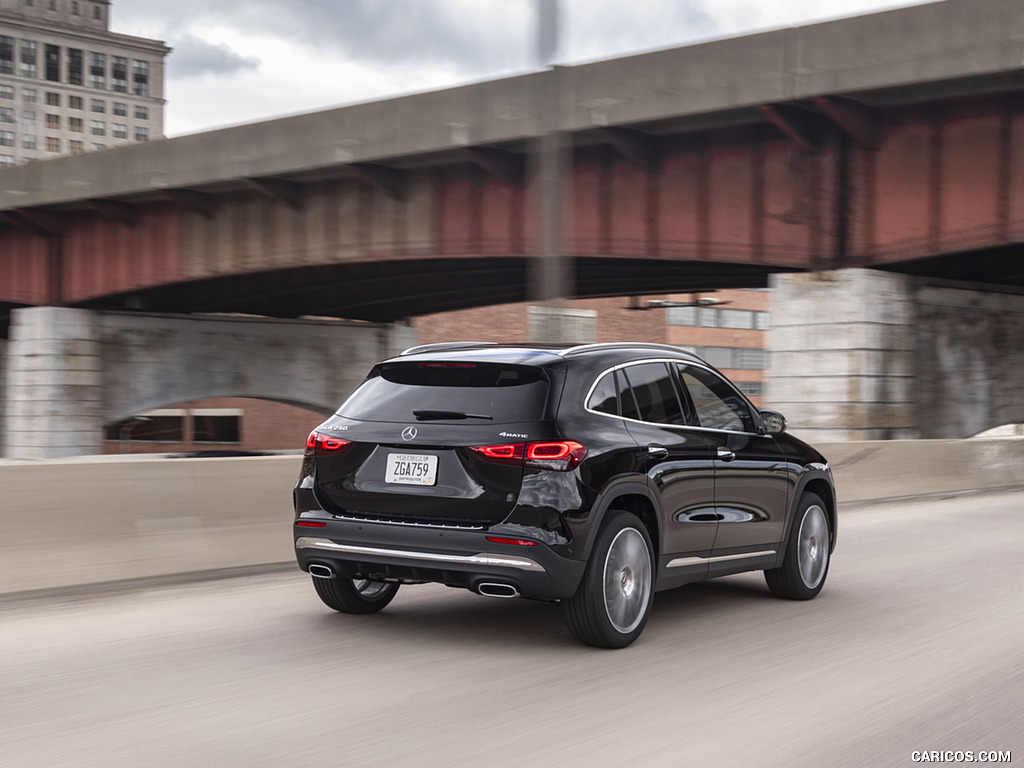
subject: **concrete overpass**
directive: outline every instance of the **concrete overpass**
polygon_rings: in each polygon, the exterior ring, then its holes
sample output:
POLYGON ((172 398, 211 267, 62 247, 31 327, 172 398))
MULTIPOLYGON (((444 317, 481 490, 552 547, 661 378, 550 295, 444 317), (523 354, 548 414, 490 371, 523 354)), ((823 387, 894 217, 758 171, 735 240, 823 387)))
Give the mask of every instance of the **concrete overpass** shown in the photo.
MULTIPOLYGON (((556 124, 571 145, 563 250, 575 260, 573 294, 591 296, 764 285, 772 273, 863 268, 980 284, 986 292, 1024 289, 1024 74, 1024 7, 1014 0, 949 0, 939 3, 617 59, 0 170, 0 307, 43 306, 170 312, 242 312, 283 318, 322 314, 382 322, 428 313, 527 298, 528 271, 537 249, 537 173, 531 156, 543 122, 539 107, 553 90, 561 95, 556 124)), ((881 361, 848 375, 885 381, 892 367, 881 361)), ((804 350, 798 370, 815 368, 816 350, 804 350)), ((999 401, 988 411, 1006 413, 1009 405, 999 401)))

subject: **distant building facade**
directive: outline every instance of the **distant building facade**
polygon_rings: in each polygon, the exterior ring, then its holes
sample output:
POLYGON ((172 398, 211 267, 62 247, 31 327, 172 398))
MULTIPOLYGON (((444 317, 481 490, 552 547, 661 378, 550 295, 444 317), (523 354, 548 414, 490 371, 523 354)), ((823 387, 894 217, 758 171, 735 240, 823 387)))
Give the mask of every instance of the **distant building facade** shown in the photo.
POLYGON ((0 0, 0 167, 66 154, 75 154, 164 137, 164 62, 170 50, 164 42, 109 32, 110 0, 0 0))

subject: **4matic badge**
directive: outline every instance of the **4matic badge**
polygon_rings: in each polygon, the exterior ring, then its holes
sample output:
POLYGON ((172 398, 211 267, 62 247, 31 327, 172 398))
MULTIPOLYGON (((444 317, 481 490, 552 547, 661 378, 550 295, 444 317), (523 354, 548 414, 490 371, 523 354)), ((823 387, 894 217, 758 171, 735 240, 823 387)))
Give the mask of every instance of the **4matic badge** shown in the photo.
POLYGON ((524 434, 512 433, 502 432, 498 434, 501 437, 511 438, 528 439, 528 435, 524 434))

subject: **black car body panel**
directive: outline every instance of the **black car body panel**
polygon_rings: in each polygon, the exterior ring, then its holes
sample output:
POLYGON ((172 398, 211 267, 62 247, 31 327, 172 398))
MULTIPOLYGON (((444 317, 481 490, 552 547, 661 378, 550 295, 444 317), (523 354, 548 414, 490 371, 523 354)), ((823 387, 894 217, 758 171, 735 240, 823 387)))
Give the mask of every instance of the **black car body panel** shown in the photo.
MULTIPOLYGON (((597 546, 609 563, 619 554, 612 544, 620 538, 598 535, 614 520, 628 532, 642 526, 652 551, 651 591, 738 571, 783 568, 792 536, 805 536, 809 553, 821 550, 820 529, 793 525, 816 497, 825 509, 812 509, 812 522, 828 520, 827 554, 835 548, 836 506, 831 470, 820 453, 783 430, 769 433, 759 411, 716 370, 688 352, 662 345, 632 344, 591 345, 562 350, 463 344, 426 346, 378 364, 349 399, 312 433, 294 495, 296 557, 301 568, 337 578, 381 582, 436 582, 496 595, 577 602, 597 546)), ((607 637, 578 626, 572 630, 586 642, 605 646, 607 637)), ((636 550, 639 535, 620 539, 636 550)))

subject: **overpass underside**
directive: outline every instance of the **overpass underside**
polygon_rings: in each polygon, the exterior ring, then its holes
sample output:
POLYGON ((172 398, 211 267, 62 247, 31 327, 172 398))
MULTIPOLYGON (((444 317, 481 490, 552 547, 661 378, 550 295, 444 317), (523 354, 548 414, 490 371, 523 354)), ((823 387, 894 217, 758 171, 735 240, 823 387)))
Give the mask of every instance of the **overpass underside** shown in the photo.
MULTIPOLYGON (((765 285, 770 273, 855 267, 874 268, 1024 287, 1024 98, 1016 91, 919 103, 873 107, 837 96, 728 114, 714 129, 695 130, 666 121, 626 128, 599 127, 576 133, 564 185, 562 248, 576 263, 572 293, 580 297, 765 285)), ((397 158, 390 164, 341 164, 274 178, 240 178, 201 189, 150 189, 116 199, 79 201, 0 213, 0 301, 4 306, 47 305, 185 312, 239 312, 284 317, 314 314, 380 321, 529 298, 533 254, 538 251, 539 187, 528 141, 497 147, 461 147, 427 158, 397 158)))

